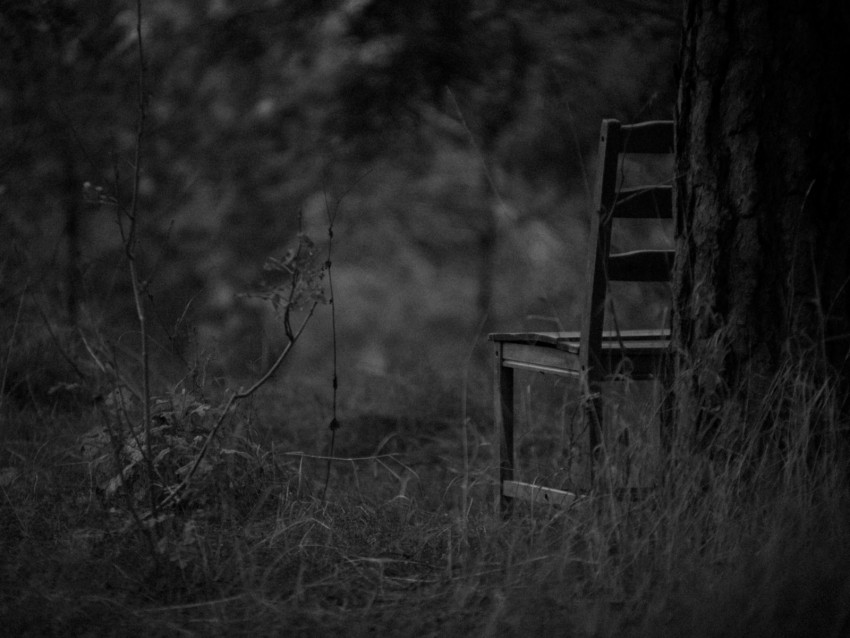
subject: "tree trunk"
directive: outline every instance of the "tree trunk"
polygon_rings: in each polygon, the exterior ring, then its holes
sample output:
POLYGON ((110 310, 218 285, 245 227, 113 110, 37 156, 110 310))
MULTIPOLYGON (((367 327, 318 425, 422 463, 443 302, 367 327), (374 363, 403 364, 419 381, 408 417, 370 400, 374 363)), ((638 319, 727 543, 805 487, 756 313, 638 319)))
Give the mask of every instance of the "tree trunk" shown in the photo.
POLYGON ((845 384, 850 376, 850 90, 845 60, 850 59, 850 4, 845 0, 794 1, 790 0, 686 0, 677 111, 677 176, 676 198, 678 253, 675 279, 677 320, 673 337, 684 354, 678 406, 703 422, 730 398, 744 419, 756 413, 772 379, 790 361, 822 374, 835 373, 845 384))
POLYGON ((63 169, 62 192, 62 202, 64 222, 64 233, 67 246, 67 254, 65 268, 65 303, 68 322, 75 329, 78 325, 78 311, 82 293, 81 274, 81 232, 80 228, 81 206, 81 184, 77 177, 76 164, 70 141, 63 140, 62 145, 63 169))

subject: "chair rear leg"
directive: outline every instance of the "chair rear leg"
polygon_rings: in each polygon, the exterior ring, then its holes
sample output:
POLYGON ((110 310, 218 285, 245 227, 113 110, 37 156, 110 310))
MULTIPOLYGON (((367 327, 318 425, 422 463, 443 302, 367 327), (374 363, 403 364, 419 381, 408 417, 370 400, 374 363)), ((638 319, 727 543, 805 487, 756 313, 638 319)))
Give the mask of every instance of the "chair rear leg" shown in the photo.
POLYGON ((504 495, 503 487, 505 481, 513 480, 514 476, 515 457, 514 450, 514 369, 503 366, 502 344, 497 342, 495 351, 494 400, 495 430, 499 453, 499 480, 497 485, 496 504, 497 512, 506 517, 510 515, 512 507, 512 499, 504 495))
POLYGON ((589 457, 590 471, 590 484, 595 485, 597 466, 603 462, 603 434, 602 419, 603 409, 600 383, 588 379, 587 394, 585 409, 585 416, 588 432, 590 459, 589 457))

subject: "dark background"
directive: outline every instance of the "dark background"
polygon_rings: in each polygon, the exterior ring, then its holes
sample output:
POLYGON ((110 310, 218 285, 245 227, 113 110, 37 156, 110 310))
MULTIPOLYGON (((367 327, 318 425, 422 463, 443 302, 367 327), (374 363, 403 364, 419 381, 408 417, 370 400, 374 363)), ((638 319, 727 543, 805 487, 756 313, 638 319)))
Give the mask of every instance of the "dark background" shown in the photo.
MULTIPOLYGON (((263 263, 293 247, 299 227, 316 242, 320 260, 327 249, 328 212, 335 214, 332 266, 341 374, 386 374, 424 363, 452 370, 483 347, 487 329, 578 327, 596 136, 603 116, 632 121, 672 117, 679 11, 678 2, 416 0, 256 2, 150 0, 144 3, 145 126, 141 156, 138 259, 147 287, 156 364, 184 366, 203 356, 214 371, 231 375, 255 374, 280 350, 285 337, 270 304, 247 295, 263 282, 263 263)), ((46 315, 54 329, 91 330, 132 350, 135 313, 118 220, 130 204, 138 112, 138 58, 135 9, 122 2, 100 1, 0 2, 0 212, 0 300, 4 321, 11 322, 24 292, 23 318, 38 324, 46 315)), ((294 366, 299 374, 326 373, 331 351, 329 312, 323 305, 299 346, 294 366)))

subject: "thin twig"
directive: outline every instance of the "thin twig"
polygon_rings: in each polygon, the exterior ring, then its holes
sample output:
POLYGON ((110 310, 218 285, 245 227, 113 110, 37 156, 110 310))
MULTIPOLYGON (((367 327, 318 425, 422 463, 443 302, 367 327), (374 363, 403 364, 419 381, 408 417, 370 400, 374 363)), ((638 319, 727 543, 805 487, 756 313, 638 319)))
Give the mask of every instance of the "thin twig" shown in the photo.
MULTIPOLYGON (((181 483, 175 488, 171 492, 160 504, 161 508, 177 500, 179 496, 188 486, 207 452, 212 440, 216 435, 231 409, 235 403, 251 396, 265 384, 277 371, 301 335, 312 316, 319 302, 315 300, 296 331, 289 336, 289 342, 283 351, 266 373, 262 377, 246 390, 241 390, 233 392, 227 401, 191 467, 181 483)), ((289 307, 285 314, 289 315, 289 307)))
POLYGON ((145 439, 145 459, 148 476, 148 495, 152 514, 155 518, 157 514, 157 506, 153 488, 154 482, 154 466, 152 453, 150 399, 150 375, 147 324, 143 294, 143 289, 148 285, 140 280, 136 262, 140 176, 142 151, 145 131, 146 105, 145 61, 142 32, 142 0, 136 0, 136 26, 138 61, 137 116, 133 174, 132 195, 128 216, 130 224, 125 244, 125 254, 128 261, 133 294, 140 331, 140 341, 143 382, 142 398, 145 439))
MULTIPOLYGON (((337 411, 338 401, 337 335, 335 315, 334 293, 332 279, 332 266, 333 228, 336 212, 332 213, 327 201, 327 195, 325 192, 325 208, 328 219, 328 251, 325 266, 328 275, 329 303, 331 310, 332 350, 333 360, 332 389, 332 416, 329 426, 331 433, 329 456, 333 457, 334 453, 336 433, 340 426, 337 411)), ((328 459, 324 486, 321 501, 325 502, 330 479, 331 461, 328 459)))

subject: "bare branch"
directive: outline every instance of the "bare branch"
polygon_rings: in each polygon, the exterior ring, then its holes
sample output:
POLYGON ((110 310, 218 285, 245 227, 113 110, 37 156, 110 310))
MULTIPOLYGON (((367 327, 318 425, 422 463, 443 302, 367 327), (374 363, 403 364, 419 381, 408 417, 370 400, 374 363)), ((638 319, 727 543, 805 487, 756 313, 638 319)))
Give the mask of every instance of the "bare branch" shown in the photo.
MULTIPOLYGON (((269 369, 262 377, 246 390, 240 390, 232 393, 222 410, 216 422, 206 438, 203 445, 191 467, 181 483, 159 504, 163 507, 173 502, 177 501, 182 492, 187 488, 206 454, 211 442, 224 422, 232 407, 239 401, 249 397, 261 388, 277 371, 303 332, 312 316, 319 302, 315 300, 295 333, 293 333, 286 347, 269 369)), ((289 307, 286 311, 287 319, 289 314, 289 307)))

